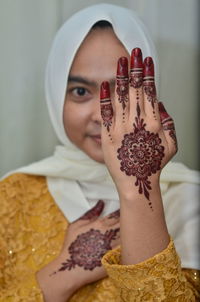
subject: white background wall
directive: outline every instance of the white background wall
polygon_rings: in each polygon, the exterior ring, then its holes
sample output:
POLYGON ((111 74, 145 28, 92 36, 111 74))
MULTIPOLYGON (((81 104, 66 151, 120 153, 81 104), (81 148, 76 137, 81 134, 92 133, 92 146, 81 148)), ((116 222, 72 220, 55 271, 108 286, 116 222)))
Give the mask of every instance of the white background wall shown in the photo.
POLYGON ((40 159, 51 154, 57 141, 50 123, 46 108, 44 96, 44 73, 46 62, 52 39, 60 25, 73 13, 82 8, 92 4, 103 2, 117 4, 136 10, 148 28, 156 44, 160 63, 160 99, 164 101, 169 112, 175 119, 179 145, 179 152, 174 159, 183 162, 192 168, 197 169, 199 164, 198 131, 199 122, 198 71, 199 54, 198 35, 198 0, 118 0, 112 1, 72 0, 0 0, 0 176, 8 171, 18 167, 40 159))

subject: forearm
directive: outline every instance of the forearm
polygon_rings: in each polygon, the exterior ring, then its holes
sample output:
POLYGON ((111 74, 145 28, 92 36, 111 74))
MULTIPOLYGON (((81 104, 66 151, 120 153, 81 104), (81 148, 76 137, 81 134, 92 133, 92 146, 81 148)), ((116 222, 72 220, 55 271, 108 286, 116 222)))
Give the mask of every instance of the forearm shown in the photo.
POLYGON ((145 260, 151 257, 165 249, 169 242, 169 236, 165 220, 160 189, 157 181, 154 186, 152 184, 152 190, 150 196, 151 204, 152 208, 150 207, 149 202, 144 195, 138 193, 138 191, 133 189, 120 193, 120 228, 121 236, 122 258, 122 264, 136 264, 145 260))
POLYGON ((78 288, 78 280, 75 279, 74 270, 61 272, 56 272, 56 271, 60 264, 64 259, 57 258, 46 266, 37 273, 36 277, 43 294, 45 302, 55 302, 53 301, 62 302, 67 302, 70 297, 78 288))

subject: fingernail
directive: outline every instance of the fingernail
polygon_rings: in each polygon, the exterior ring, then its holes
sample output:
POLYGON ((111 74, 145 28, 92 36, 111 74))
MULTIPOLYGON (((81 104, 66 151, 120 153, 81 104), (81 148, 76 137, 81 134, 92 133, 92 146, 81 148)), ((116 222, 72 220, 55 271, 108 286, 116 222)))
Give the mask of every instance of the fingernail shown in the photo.
POLYGON ((117 72, 117 76, 121 76, 128 77, 128 59, 125 57, 121 57, 118 61, 117 72))
POLYGON ((135 48, 132 50, 131 57, 131 66, 132 70, 134 68, 143 68, 143 63, 142 52, 140 48, 135 48))
POLYGON ((100 99, 103 99, 110 98, 110 92, 109 83, 107 81, 103 81, 105 82, 102 82, 100 89, 100 99))
POLYGON ((144 77, 145 77, 149 76, 154 77, 154 65, 153 61, 151 57, 146 57, 144 61, 144 77))

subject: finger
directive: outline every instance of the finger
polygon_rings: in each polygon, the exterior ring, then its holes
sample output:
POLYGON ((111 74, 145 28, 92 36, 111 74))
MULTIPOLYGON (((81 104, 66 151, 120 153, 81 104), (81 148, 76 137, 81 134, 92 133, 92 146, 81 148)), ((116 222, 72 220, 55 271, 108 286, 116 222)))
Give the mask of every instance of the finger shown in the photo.
POLYGON ((103 218, 102 222, 105 223, 106 226, 112 226, 119 222, 120 216, 120 209, 117 210, 111 213, 110 214, 103 218))
POLYGON ((130 105, 129 116, 131 120, 133 120, 136 114, 136 106, 137 102, 139 104, 142 111, 143 111, 143 92, 142 88, 143 82, 143 63, 142 52, 140 48, 134 48, 132 51, 131 55, 130 72, 130 88, 129 93, 130 105))
POLYGON ((120 218, 120 209, 117 210, 111 213, 107 216, 107 219, 116 219, 120 218))
POLYGON ((166 138, 169 143, 173 142, 173 146, 174 146, 176 152, 178 150, 176 134, 174 122, 170 115, 167 112, 162 102, 159 102, 158 105, 159 110, 160 114, 160 118, 162 127, 166 134, 166 138))
POLYGON ((146 116, 148 116, 150 119, 153 118, 156 120, 159 120, 159 114, 157 101, 156 96, 156 91, 154 73, 154 65, 153 61, 151 57, 147 57, 144 61, 144 76, 143 81, 144 101, 144 108, 146 116))
POLYGON ((125 121, 127 114, 129 105, 128 102, 129 86, 128 67, 128 59, 125 57, 121 57, 118 61, 116 83, 115 104, 116 122, 119 121, 120 123, 125 121))
POLYGON ((113 110, 112 103, 110 97, 110 90, 109 83, 106 81, 105 81, 101 84, 100 91, 100 108, 103 125, 105 130, 111 141, 112 141, 112 137, 110 132, 111 128, 113 125, 113 110))
POLYGON ((84 214, 79 218, 75 221, 76 223, 76 221, 89 220, 89 221, 94 220, 98 218, 102 212, 104 208, 104 202, 103 200, 99 200, 95 206, 84 214))
POLYGON ((118 223, 114 226, 116 227, 111 228, 111 229, 106 231, 105 235, 107 239, 107 240, 111 242, 111 246, 112 248, 115 247, 115 246, 120 244, 120 223, 118 223))

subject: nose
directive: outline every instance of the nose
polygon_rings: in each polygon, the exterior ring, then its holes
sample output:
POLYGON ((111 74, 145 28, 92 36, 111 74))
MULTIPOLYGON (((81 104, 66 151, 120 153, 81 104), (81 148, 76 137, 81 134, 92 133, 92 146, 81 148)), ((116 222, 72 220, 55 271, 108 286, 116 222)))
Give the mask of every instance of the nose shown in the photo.
POLYGON ((100 101, 99 94, 98 97, 97 95, 93 101, 92 108, 92 121, 99 124, 101 123, 101 118, 100 105, 100 101))

